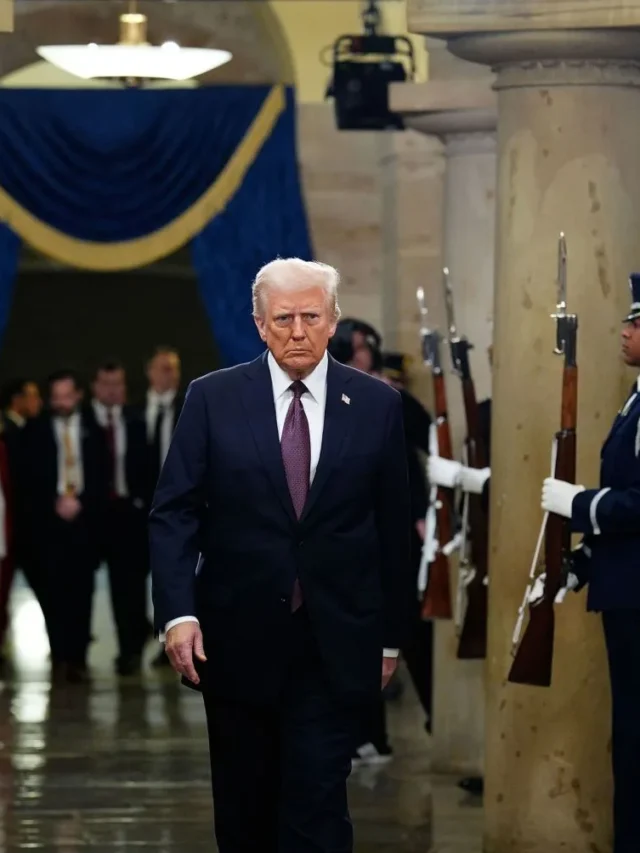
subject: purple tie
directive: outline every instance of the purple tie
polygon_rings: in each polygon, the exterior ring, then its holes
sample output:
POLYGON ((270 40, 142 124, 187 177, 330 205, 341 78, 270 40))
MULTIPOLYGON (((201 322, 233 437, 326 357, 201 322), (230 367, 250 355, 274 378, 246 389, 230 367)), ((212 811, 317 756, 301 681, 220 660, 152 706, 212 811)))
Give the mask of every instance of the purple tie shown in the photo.
MULTIPOLYGON (((281 439, 281 449, 287 482, 295 512, 298 519, 302 516, 308 493, 310 481, 310 462, 311 452, 308 420, 300 396, 308 390, 300 380, 296 380, 290 387, 293 397, 286 416, 281 439)), ((302 605, 302 592, 298 579, 296 579, 292 595, 292 613, 302 605)))

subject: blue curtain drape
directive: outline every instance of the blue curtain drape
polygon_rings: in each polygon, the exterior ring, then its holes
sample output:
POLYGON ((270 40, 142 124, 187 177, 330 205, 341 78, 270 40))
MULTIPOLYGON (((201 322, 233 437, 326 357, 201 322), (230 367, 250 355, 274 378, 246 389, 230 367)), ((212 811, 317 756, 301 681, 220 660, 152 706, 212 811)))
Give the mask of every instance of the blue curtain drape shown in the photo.
POLYGON ((4 337, 10 314, 20 251, 21 242, 17 235, 8 227, 0 222, 0 345, 4 337))
POLYGON ((201 293, 220 351, 228 365, 253 359, 264 349, 252 320, 250 284, 260 266, 277 257, 299 257, 308 261, 312 256, 307 220, 300 187, 296 154, 295 106, 292 92, 287 92, 287 107, 247 174, 239 190, 231 200, 223 214, 216 217, 192 242, 192 259, 199 278, 201 293))
MULTIPOLYGON (((186 90, 0 90, 0 213, 26 240, 30 238, 20 213, 12 219, 12 205, 27 211, 36 222, 89 246, 109 247, 110 257, 129 241, 144 239, 171 224, 196 206, 199 199, 212 187, 247 134, 272 89, 264 86, 223 86, 186 90)), ((278 256, 312 257, 296 159, 294 93, 285 90, 285 106, 255 155, 238 189, 192 242, 192 254, 204 304, 224 362, 229 365, 250 358, 262 350, 250 315, 250 283, 261 264, 278 256)), ((5 226, 0 234, 0 340, 7 320, 19 241, 5 226)))

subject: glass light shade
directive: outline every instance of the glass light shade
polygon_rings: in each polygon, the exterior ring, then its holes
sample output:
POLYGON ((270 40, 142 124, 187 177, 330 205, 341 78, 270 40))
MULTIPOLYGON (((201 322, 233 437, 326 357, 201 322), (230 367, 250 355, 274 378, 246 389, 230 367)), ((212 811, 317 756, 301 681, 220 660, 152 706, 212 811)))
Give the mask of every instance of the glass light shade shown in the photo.
POLYGON ((103 78, 188 80, 225 64, 232 58, 232 54, 224 50, 201 48, 184 48, 171 41, 161 46, 153 46, 148 44, 82 45, 54 45, 37 47, 37 53, 45 60, 65 71, 83 79, 103 78))

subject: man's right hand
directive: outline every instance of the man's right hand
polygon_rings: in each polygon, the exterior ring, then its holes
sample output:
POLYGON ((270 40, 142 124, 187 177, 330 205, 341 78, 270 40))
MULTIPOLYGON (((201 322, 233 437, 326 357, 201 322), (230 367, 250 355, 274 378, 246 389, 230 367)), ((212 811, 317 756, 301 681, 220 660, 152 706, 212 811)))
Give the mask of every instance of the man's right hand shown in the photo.
POLYGON ((192 621, 180 623, 169 629, 166 636, 165 649, 172 666, 176 672, 185 677, 194 684, 199 684, 200 680, 195 668, 193 658, 195 657, 202 662, 207 660, 204 652, 202 632, 198 623, 192 621))

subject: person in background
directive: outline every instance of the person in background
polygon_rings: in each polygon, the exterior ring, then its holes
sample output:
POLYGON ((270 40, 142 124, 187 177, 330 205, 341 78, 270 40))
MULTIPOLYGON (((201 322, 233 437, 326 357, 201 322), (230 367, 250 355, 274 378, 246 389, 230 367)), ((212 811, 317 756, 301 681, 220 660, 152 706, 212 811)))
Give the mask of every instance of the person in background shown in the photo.
POLYGON ((147 525, 148 506, 147 493, 147 444, 144 422, 125 404, 127 392, 125 370, 118 361, 106 361, 97 370, 93 380, 90 413, 104 433, 109 455, 108 484, 108 502, 103 526, 102 556, 108 569, 112 609, 118 637, 119 655, 116 661, 116 672, 122 676, 134 675, 140 670, 143 647, 152 631, 146 616, 147 605, 146 571, 148 564, 147 525))
POLYGON ((21 568, 38 602, 42 606, 42 580, 38 574, 37 567, 30 558, 31 544, 23 528, 21 515, 14 511, 13 489, 19 464, 24 426, 41 413, 42 401, 38 384, 29 378, 16 378, 7 383, 0 393, 0 406, 2 410, 2 447, 0 451, 0 478, 4 492, 4 502, 1 510, 6 514, 0 522, 0 531, 4 530, 5 540, 0 546, 0 552, 6 552, 0 570, 0 648, 4 638, 8 622, 8 603, 16 565, 21 568))
MULTIPOLYGON (((413 572, 407 582, 412 586, 406 591, 412 603, 410 622, 402 652, 413 683, 426 716, 425 728, 430 733, 432 706, 432 623, 421 619, 417 590, 417 578, 424 535, 428 495, 423 463, 420 458, 420 452, 427 454, 431 417, 418 400, 403 388, 396 386, 402 401, 407 470, 409 479, 412 526, 411 535, 411 561, 413 572)), ((384 358, 381 348, 381 336, 373 327, 363 321, 349 318, 339 321, 336 333, 330 343, 329 352, 339 361, 392 384, 384 375, 384 358)), ((392 757, 392 749, 388 740, 384 700, 375 700, 369 720, 365 721, 363 738, 353 758, 354 765, 383 763, 392 757)), ((404 363, 403 357, 396 354, 389 354, 386 359, 397 365, 399 361, 404 363)))
POLYGON ((14 508, 13 495, 7 449, 4 437, 0 435, 0 677, 4 675, 7 663, 4 646, 9 621, 8 610, 8 605, 15 569, 14 508))
MULTIPOLYGON (((146 373, 149 384, 144 407, 140 414, 146 426, 147 446, 147 477, 146 500, 150 503, 158 481, 185 398, 179 391, 181 379, 181 363, 178 351, 170 346, 158 346, 149 359, 146 368, 146 373)), ((163 647, 151 663, 154 668, 170 668, 170 662, 163 647)), ((148 561, 145 571, 148 575, 148 561)))
MULTIPOLYGON (((445 488, 461 488, 463 493, 480 495, 484 506, 489 510, 491 463, 491 418, 492 408, 491 397, 478 403, 479 436, 485 447, 488 467, 481 469, 469 468, 454 460, 449 460, 439 457, 429 457, 427 468, 427 477, 432 484, 445 488)), ((458 786, 472 794, 482 795, 484 787, 483 777, 478 776, 470 776, 462 779, 458 786)), ((493 367, 493 346, 489 345, 487 352, 491 367, 493 367)))
POLYGON ((181 364, 178 351, 170 347, 162 346, 156 348, 147 365, 148 388, 144 412, 150 456, 149 475, 150 495, 154 492, 160 472, 164 463, 175 427, 184 402, 184 396, 179 393, 181 377, 181 364))
POLYGON ((81 408, 83 394, 77 374, 71 370, 59 370, 48 378, 48 411, 25 426, 15 493, 29 539, 33 546, 33 559, 38 565, 38 574, 42 581, 42 604, 50 642, 53 679, 75 683, 85 681, 88 675, 87 663, 95 573, 100 560, 101 525, 105 517, 109 474, 108 452, 103 432, 81 408))
POLYGON ((21 430, 29 419, 36 417, 40 414, 42 407, 42 400, 38 386, 34 381, 26 378, 19 378, 11 381, 5 385, 0 395, 0 405, 2 409, 4 433, 9 435, 16 430, 21 430))
MULTIPOLYGON (((551 477, 544 479, 541 495, 541 510, 569 520, 571 532, 583 535, 582 541, 573 553, 573 564, 568 586, 578 590, 588 585, 587 610, 600 616, 607 654, 611 695, 611 753, 614 785, 613 812, 613 853, 636 853, 640 847, 637 806, 640 777, 640 730, 638 723, 640 704, 640 575, 638 569, 638 555, 640 548, 640 377, 636 377, 624 404, 616 415, 600 453, 600 476, 598 485, 587 487, 551 477)), ((640 370, 640 274, 631 274, 632 304, 623 324, 621 339, 621 357, 627 366, 640 370)))

